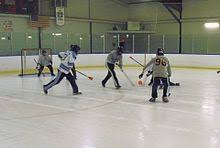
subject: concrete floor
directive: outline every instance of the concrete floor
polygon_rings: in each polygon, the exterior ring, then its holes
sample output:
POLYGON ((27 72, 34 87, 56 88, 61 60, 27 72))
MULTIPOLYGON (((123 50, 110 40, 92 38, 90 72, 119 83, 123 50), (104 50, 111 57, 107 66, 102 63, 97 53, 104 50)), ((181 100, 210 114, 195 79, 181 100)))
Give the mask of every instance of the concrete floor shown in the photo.
MULTIPOLYGON (((151 88, 141 86, 132 87, 118 70, 117 72, 122 88, 119 90, 114 89, 112 80, 109 81, 106 88, 102 88, 100 84, 101 80, 105 75, 107 71, 101 70, 81 70, 95 77, 93 81, 88 80, 78 74, 78 85, 83 94, 78 96, 72 96, 71 88, 65 78, 61 83, 50 90, 48 95, 44 95, 42 91, 42 85, 50 81, 51 77, 44 77, 28 76, 23 78, 15 76, 0 76, 0 147, 3 148, 220 148, 220 142, 220 75, 217 75, 215 71, 207 70, 177 69, 173 70, 172 82, 180 82, 181 86, 171 88, 170 103, 163 103, 160 96, 156 103, 149 103, 148 100, 150 98, 151 88)), ((136 68, 130 68, 125 70, 131 78, 133 82, 137 83, 138 79, 137 77, 141 70, 136 68)), ((159 92, 161 96, 161 90, 159 92)))

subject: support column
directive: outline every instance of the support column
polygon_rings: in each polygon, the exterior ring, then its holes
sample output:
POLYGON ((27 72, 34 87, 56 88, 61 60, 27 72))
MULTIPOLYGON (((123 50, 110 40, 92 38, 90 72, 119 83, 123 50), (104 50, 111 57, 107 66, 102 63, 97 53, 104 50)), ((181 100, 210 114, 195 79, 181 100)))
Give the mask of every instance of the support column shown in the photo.
POLYGON ((164 4, 165 7, 170 13, 178 23, 179 25, 179 49, 178 53, 181 54, 182 52, 182 2, 180 7, 176 6, 178 7, 174 7, 173 5, 168 4, 164 4), (177 14, 173 11, 176 10, 179 14, 179 16, 177 16, 177 14))
MULTIPOLYGON (((92 50, 93 46, 93 41, 92 30, 93 26, 92 22, 90 19, 89 25, 89 33, 90 47, 90 53, 93 53, 93 48, 92 50)), ((88 8, 89 12, 88 11, 89 15, 88 13, 89 16, 89 20, 90 18, 91 19, 91 0, 88 0, 89 6, 88 4, 88 8)))
POLYGON ((41 43, 42 38, 41 37, 42 33, 40 32, 42 32, 41 27, 38 27, 38 47, 41 48, 42 48, 42 41, 41 43))

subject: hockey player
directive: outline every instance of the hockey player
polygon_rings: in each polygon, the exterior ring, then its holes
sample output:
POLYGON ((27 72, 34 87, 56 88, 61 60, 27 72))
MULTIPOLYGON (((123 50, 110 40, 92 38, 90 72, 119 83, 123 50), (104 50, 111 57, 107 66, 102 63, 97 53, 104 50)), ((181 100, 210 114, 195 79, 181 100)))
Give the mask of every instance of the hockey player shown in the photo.
POLYGON ((39 78, 45 66, 48 67, 49 71, 50 69, 51 76, 55 76, 53 70, 52 64, 52 60, 50 56, 47 54, 46 50, 42 50, 42 53, 39 57, 38 64, 37 62, 38 66, 37 64, 38 69, 37 67, 38 71, 38 76, 39 78))
POLYGON ((170 66, 169 61, 165 56, 164 58, 164 53, 162 48, 158 48, 157 51, 157 56, 150 61, 143 69, 143 71, 139 76, 140 80, 142 78, 145 71, 147 67, 153 65, 153 69, 152 67, 153 73, 153 77, 152 94, 152 98, 148 101, 152 102, 156 102, 155 101, 158 96, 157 91, 158 85, 160 85, 160 81, 162 81, 164 87, 163 88, 163 93, 162 100, 165 102, 169 102, 167 95, 167 93, 169 85, 168 79, 171 75, 171 70, 170 66))
MULTIPOLYGON (((153 69, 152 71, 153 65, 152 65, 148 67, 148 71, 147 72, 146 77, 148 77, 153 74, 153 69)), ((180 83, 175 83, 170 81, 170 77, 168 80, 169 80, 169 86, 180 86, 180 83)), ((153 76, 152 76, 148 85, 149 86, 151 86, 153 83, 153 76)), ((159 89, 162 89, 163 87, 162 81, 161 83, 160 81, 159 89)))
POLYGON ((113 81, 116 88, 117 89, 118 89, 122 86, 120 86, 115 72, 114 70, 115 66, 116 63, 121 69, 122 67, 122 53, 123 45, 125 44, 121 43, 120 44, 118 48, 111 51, 107 57, 106 62, 106 67, 108 70, 108 72, 106 76, 102 82, 102 86, 105 87, 105 85, 109 79, 113 76, 113 81))
POLYGON ((47 94, 49 89, 55 85, 57 85, 65 76, 70 83, 72 87, 73 93, 73 95, 83 94, 80 91, 79 93, 78 87, 75 81, 75 78, 70 71, 71 71, 71 67, 72 69, 74 65, 74 62, 76 59, 78 53, 80 49, 81 48, 77 45, 71 45, 70 48, 70 50, 66 52, 60 52, 58 55, 59 59, 60 57, 61 62, 60 66, 58 68, 58 73, 54 80, 53 80, 47 84, 43 86, 44 93, 47 94))

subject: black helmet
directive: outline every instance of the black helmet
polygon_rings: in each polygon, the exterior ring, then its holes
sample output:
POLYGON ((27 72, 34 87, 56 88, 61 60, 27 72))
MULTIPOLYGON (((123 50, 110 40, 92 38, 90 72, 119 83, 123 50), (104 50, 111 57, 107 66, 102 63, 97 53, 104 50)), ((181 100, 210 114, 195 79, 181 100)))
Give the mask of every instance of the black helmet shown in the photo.
POLYGON ((47 55, 47 51, 46 50, 42 50, 41 52, 43 56, 46 56, 47 55))
POLYGON ((164 51, 163 48, 158 48, 157 51, 157 55, 159 56, 164 55, 164 51))
POLYGON ((80 49, 81 48, 77 45, 72 45, 74 44, 70 45, 70 51, 73 51, 78 52, 80 49))
POLYGON ((45 50, 40 51, 43 53, 41 54, 46 53, 48 52, 45 50))
POLYGON ((118 48, 117 49, 120 54, 122 53, 125 45, 125 42, 124 41, 120 41, 119 44, 118 48))
POLYGON ((118 53, 121 54, 123 53, 123 47, 118 47, 117 50, 118 53))

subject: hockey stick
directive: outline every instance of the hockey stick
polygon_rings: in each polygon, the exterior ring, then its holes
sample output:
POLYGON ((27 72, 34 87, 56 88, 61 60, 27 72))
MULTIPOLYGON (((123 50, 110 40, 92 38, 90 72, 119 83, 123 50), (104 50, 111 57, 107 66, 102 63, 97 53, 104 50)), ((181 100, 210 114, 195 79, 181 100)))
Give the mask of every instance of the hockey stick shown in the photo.
POLYGON ((39 64, 35 58, 34 61, 38 66, 39 64))
POLYGON ((130 56, 131 59, 143 67, 146 67, 138 61, 132 57, 130 56))
MULTIPOLYGON (((144 85, 146 83, 147 79, 146 78, 150 76, 151 74, 152 76, 153 71, 149 70, 148 69, 148 73, 147 73, 145 78, 144 79, 144 85)), ((132 57, 130 56, 131 59, 140 65, 140 66, 145 67, 145 66, 138 61, 132 57)))
MULTIPOLYGON (((130 57, 131 59, 140 65, 140 66, 145 67, 145 66, 138 61, 136 60, 132 57, 130 57)), ((152 70, 148 70, 148 73, 146 75, 147 77, 151 75, 153 72, 152 70)))
MULTIPOLYGON (((153 71, 148 70, 148 74, 147 72, 146 77, 145 76, 143 82, 144 80, 144 84, 146 84, 147 78, 148 77, 151 75, 152 75, 153 71)), ((130 55, 130 59, 131 59, 140 65, 140 66, 145 67, 145 66, 138 61, 132 57, 130 55)))
POLYGON ((91 80, 93 80, 93 77, 89 76, 88 76, 85 74, 75 69, 75 71, 79 73, 87 78, 91 80))
POLYGON ((39 72, 40 67, 39 69, 40 64, 38 63, 36 59, 34 59, 34 63, 35 62, 37 66, 36 67, 36 68, 39 72))
POLYGON ((39 64, 36 60, 35 58, 34 61, 36 64, 39 64))
POLYGON ((135 85, 124 71, 118 64, 116 64, 120 69, 121 71, 129 82, 134 88, 135 85))
POLYGON ((169 98, 171 94, 170 90, 170 86, 168 86, 168 96, 169 98))

